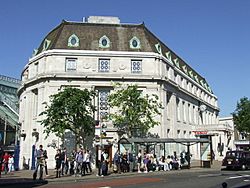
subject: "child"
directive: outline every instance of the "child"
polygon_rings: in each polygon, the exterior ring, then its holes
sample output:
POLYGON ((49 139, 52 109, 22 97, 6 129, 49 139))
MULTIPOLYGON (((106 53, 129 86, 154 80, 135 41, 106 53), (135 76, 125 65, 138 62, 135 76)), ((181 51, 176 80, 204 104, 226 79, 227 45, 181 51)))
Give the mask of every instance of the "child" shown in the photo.
POLYGON ((12 155, 11 154, 8 161, 8 165, 9 173, 12 173, 14 170, 14 159, 12 155))

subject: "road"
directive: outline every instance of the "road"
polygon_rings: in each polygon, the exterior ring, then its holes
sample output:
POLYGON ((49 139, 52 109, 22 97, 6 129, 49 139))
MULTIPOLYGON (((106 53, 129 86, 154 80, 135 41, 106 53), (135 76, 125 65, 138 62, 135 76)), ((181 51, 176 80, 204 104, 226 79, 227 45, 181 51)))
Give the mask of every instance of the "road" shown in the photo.
MULTIPOLYGON (((226 171, 212 170, 207 172, 201 171, 176 171, 168 173, 169 172, 155 172, 144 174, 136 174, 112 177, 100 177, 95 179, 91 179, 77 178, 70 181, 63 181, 63 177, 61 182, 50 182, 38 184, 26 185, 18 185, 19 188, 24 187, 30 187, 53 188, 84 188, 82 187, 91 188, 141 188, 139 187, 148 188, 190 188, 217 188, 222 187, 222 183, 225 182, 228 184, 228 187, 250 187, 250 171, 226 171)), ((13 185, 7 187, 17 187, 13 185)))

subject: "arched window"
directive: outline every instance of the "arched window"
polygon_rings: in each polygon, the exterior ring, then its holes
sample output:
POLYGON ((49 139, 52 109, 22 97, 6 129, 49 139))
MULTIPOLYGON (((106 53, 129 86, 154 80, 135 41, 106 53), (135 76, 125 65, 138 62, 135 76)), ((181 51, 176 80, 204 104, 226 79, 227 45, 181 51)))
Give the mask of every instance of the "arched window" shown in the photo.
POLYGON ((74 34, 72 34, 68 39, 68 46, 71 47, 78 47, 79 45, 79 38, 74 34))
POLYGON ((105 35, 103 36, 99 39, 99 47, 104 48, 109 48, 110 46, 110 42, 109 38, 105 35))

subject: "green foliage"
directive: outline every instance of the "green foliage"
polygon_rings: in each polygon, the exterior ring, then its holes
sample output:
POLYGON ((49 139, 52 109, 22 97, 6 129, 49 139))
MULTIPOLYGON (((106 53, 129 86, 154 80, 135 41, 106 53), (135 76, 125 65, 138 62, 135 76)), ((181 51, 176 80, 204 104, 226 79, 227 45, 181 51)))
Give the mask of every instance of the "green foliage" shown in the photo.
POLYGON ((50 100, 51 104, 49 106, 46 102, 46 110, 39 115, 44 115, 47 117, 40 122, 45 128, 44 133, 46 133, 46 139, 50 133, 54 133, 61 138, 64 136, 65 130, 69 130, 78 138, 77 143, 80 143, 80 140, 94 132, 94 123, 93 114, 96 110, 93 104, 93 100, 95 96, 95 91, 89 91, 86 89, 82 90, 75 88, 65 88, 64 90, 54 95, 50 96, 50 100))
POLYGON ((233 117, 234 123, 239 132, 244 133, 248 135, 250 132, 250 100, 246 97, 242 97, 238 103, 237 101, 237 106, 235 111, 232 113, 233 117))
POLYGON ((114 126, 118 128, 119 131, 125 133, 130 137, 135 136, 135 132, 140 133, 140 137, 141 136, 145 135, 150 128, 160 124, 158 121, 155 121, 154 117, 161 114, 159 110, 163 108, 161 103, 158 102, 158 96, 156 95, 148 96, 150 95, 143 96, 137 85, 130 85, 123 89, 120 84, 114 85, 118 90, 111 94, 108 99, 110 107, 114 107, 118 110, 114 114, 110 114, 110 118, 113 122, 114 126))

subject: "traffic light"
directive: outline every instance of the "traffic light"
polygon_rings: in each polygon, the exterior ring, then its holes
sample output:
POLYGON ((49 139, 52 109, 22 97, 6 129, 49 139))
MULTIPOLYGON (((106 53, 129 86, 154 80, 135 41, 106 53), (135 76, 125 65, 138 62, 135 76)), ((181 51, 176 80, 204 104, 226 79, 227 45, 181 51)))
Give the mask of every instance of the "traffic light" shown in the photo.
POLYGON ((105 138, 107 135, 106 131, 104 130, 102 130, 101 134, 101 138, 105 138))

